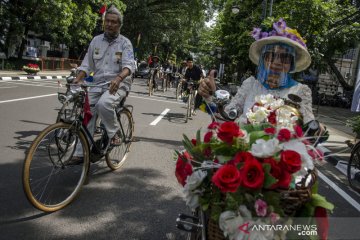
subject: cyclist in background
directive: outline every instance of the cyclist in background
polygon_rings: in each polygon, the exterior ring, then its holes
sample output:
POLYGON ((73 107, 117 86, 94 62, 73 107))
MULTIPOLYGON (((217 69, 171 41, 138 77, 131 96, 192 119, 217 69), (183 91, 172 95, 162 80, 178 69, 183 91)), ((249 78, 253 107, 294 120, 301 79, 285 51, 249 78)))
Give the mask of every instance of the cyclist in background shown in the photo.
MULTIPOLYGON (((157 77, 158 80, 161 76, 160 75, 160 69, 161 65, 160 62, 160 58, 157 56, 152 56, 151 59, 151 64, 150 62, 149 66, 151 70, 151 74, 149 75, 149 79, 154 76, 158 76, 157 77)), ((155 80, 157 78, 154 78, 154 88, 156 89, 157 87, 157 82, 155 80)))
MULTIPOLYGON (((193 64, 193 59, 192 57, 188 57, 186 62, 187 64, 187 68, 184 76, 186 81, 184 84, 184 88, 186 91, 187 87, 187 81, 193 81, 197 82, 201 80, 201 79, 205 77, 203 74, 202 69, 198 66, 193 64)), ((201 96, 198 94, 196 94, 195 98, 194 115, 196 110, 201 104, 202 102, 202 96, 201 96)))

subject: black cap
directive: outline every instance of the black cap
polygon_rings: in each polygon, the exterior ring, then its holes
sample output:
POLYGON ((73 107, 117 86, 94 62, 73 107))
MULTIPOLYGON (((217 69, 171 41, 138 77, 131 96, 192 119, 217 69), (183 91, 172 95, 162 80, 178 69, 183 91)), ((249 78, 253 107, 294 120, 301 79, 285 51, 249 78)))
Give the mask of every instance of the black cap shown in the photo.
POLYGON ((193 59, 190 55, 190 57, 188 57, 186 61, 193 61, 193 59))

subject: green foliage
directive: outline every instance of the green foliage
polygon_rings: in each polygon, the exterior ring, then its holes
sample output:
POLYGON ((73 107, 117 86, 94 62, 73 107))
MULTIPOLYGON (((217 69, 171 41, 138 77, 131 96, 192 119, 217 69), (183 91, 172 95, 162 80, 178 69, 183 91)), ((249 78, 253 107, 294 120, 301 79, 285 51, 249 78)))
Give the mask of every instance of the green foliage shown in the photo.
POLYGON ((360 115, 353 117, 347 120, 347 121, 346 125, 352 128, 353 132, 358 134, 359 137, 360 133, 360 115))
POLYGON ((358 1, 353 6, 353 1, 321 0, 299 0, 273 1, 273 8, 272 17, 268 17, 262 21, 261 17, 262 9, 261 1, 243 0, 223 0, 219 6, 221 7, 217 25, 219 29, 218 36, 221 45, 227 47, 226 54, 229 58, 227 65, 227 70, 236 71, 244 73, 248 70, 254 70, 254 66, 250 61, 248 57, 248 52, 250 44, 254 41, 249 34, 253 27, 270 27, 271 23, 280 18, 284 18, 288 26, 298 30, 301 35, 307 40, 307 46, 312 58, 313 66, 321 71, 327 69, 332 60, 336 54, 341 54, 350 48, 353 48, 360 39, 360 23, 359 6, 358 1), (236 14, 231 13, 231 7, 237 4, 240 8, 240 12, 236 14))

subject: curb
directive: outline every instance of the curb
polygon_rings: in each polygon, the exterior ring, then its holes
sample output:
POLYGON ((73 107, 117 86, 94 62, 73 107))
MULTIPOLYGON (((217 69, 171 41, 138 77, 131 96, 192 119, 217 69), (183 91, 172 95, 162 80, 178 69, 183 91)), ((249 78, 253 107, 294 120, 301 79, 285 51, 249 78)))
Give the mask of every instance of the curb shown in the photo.
POLYGON ((69 76, 15 76, 13 77, 0 77, 0 80, 33 80, 50 79, 48 80, 53 79, 64 79, 69 76))

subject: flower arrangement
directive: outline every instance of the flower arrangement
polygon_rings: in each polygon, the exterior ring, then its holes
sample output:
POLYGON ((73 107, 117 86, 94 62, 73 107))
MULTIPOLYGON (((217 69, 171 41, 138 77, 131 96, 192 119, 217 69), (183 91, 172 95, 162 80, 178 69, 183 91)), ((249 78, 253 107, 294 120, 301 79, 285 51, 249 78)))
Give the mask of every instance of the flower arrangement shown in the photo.
POLYGON ((254 39, 257 40, 268 37, 273 36, 280 36, 288 38, 297 42, 303 46, 306 47, 306 40, 303 39, 296 29, 292 29, 286 26, 286 22, 281 18, 280 17, 279 21, 272 24, 272 30, 271 28, 265 29, 267 28, 254 28, 251 34, 254 39))
POLYGON ((23 67, 23 71, 27 72, 29 74, 35 74, 40 71, 39 65, 30 63, 24 66, 23 67))
MULTIPOLYGON (((281 111, 285 105, 283 100, 277 99, 270 95, 258 97, 256 102, 252 109, 247 113, 248 123, 242 125, 236 122, 210 123, 202 139, 200 129, 196 135, 196 139, 190 140, 185 134, 183 142, 185 150, 177 153, 177 158, 175 174, 179 182, 183 187, 186 204, 193 209, 200 207, 202 210, 210 212, 210 216, 213 221, 217 222, 225 237, 232 239, 283 239, 287 231, 247 231, 257 225, 275 224, 276 225, 290 223, 288 218, 285 222, 286 217, 306 217, 313 221, 313 216, 326 216, 326 210, 333 210, 333 205, 317 193, 317 184, 315 176, 314 161, 322 159, 322 153, 310 144, 304 136, 301 128, 297 123, 298 117, 286 109, 281 111), (301 188, 310 195, 303 201, 291 202, 292 194, 301 188), (247 230, 242 229, 246 224, 247 230)), ((327 230, 326 218, 322 218, 323 222, 317 230, 319 239, 326 238, 327 230)))

